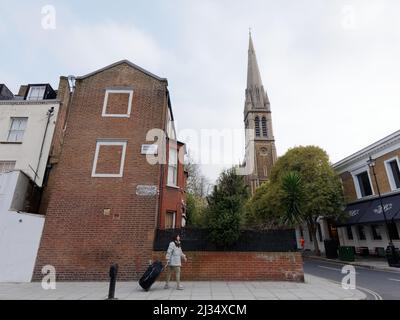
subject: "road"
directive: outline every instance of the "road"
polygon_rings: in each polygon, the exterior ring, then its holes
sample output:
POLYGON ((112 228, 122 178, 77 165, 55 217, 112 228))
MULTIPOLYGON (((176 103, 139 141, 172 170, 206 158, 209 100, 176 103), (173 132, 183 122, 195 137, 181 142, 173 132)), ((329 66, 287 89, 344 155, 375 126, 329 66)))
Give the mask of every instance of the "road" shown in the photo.
MULTIPOLYGON (((375 300, 400 300, 400 273, 388 271, 373 270, 361 267, 356 267, 356 288, 362 291, 367 295, 368 299, 375 300)), ((342 274, 341 272, 343 264, 315 259, 309 258, 304 258, 304 273, 320 277, 340 283, 346 274, 342 274)))

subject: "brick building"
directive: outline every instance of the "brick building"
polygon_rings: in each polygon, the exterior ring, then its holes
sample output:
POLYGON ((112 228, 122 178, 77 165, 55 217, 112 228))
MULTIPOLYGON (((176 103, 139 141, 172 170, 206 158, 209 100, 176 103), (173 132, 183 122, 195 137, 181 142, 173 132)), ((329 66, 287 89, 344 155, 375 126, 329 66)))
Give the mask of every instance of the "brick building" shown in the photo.
POLYGON ((119 263, 119 279, 136 279, 141 275, 152 256, 155 228, 174 228, 184 225, 186 176, 182 159, 185 152, 184 144, 176 141, 173 115, 166 80, 155 75, 128 61, 124 60, 81 77, 62 77, 60 82, 65 84, 64 94, 69 96, 67 112, 61 118, 56 129, 53 153, 49 161, 50 170, 44 193, 41 210, 47 213, 33 279, 42 279, 41 269, 45 265, 55 266, 58 280, 108 280, 108 269, 111 263, 119 263), (71 90, 67 90, 68 83, 71 90))
MULTIPOLYGON (((362 149, 334 164, 333 167, 340 176, 347 205, 344 209, 344 219, 339 221, 332 221, 321 218, 317 226, 317 240, 321 251, 325 252, 324 240, 332 239, 337 240, 341 246, 353 246, 359 253, 361 248, 367 248, 366 253, 382 255, 389 241, 389 232, 395 247, 400 247, 400 238, 399 234, 400 224, 400 130, 362 149), (375 161, 375 172, 380 192, 382 196, 388 223, 387 229, 381 208, 374 176, 368 162, 370 155, 375 161)), ((305 242, 305 249, 313 250, 314 248, 310 233, 306 225, 296 229, 297 239, 304 238, 305 242)))
POLYGON ((400 224, 400 130, 378 141, 334 164, 335 170, 340 174, 343 184, 344 192, 347 203, 346 211, 347 217, 342 223, 338 224, 338 235, 341 245, 352 246, 356 248, 368 248, 369 254, 383 255, 390 238, 393 240, 393 244, 398 248, 400 247, 400 238, 399 234, 400 224), (383 199, 383 204, 388 223, 386 227, 378 195, 378 187, 383 199), (372 168, 367 164, 370 156, 375 160, 374 170, 376 177, 376 184, 372 168))

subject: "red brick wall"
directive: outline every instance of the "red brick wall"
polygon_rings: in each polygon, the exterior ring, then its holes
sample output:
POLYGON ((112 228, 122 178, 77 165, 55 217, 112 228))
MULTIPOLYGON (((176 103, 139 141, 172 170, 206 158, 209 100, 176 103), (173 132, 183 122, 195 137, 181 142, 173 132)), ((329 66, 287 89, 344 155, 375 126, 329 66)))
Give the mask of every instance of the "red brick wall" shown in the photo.
POLYGON ((109 114, 127 114, 128 110, 129 93, 109 93, 106 108, 106 113, 109 114))
MULTIPOLYGON (((182 201, 186 202, 186 176, 184 170, 184 163, 178 160, 177 188, 168 186, 167 184, 168 172, 168 164, 163 167, 164 172, 163 179, 163 189, 161 198, 160 217, 160 228, 163 229, 165 228, 165 217, 168 211, 176 211, 176 228, 180 228, 182 220, 182 201)), ((179 143, 177 146, 178 150, 184 149, 184 145, 179 143)), ((169 144, 167 144, 167 160, 168 156, 169 144)))
MULTIPOLYGON (((182 264, 181 275, 182 281, 206 281, 210 280, 219 281, 292 281, 304 282, 303 264, 301 254, 297 252, 185 252, 188 258, 188 262, 182 264)), ((159 260, 165 263, 165 252, 153 252, 153 260, 159 260)), ((164 281, 166 273, 164 271, 159 280, 164 281)))
POLYGON ((158 196, 136 196, 136 186, 139 184, 160 186, 160 165, 149 165, 145 155, 140 154, 141 145, 146 143, 146 134, 150 129, 157 128, 165 129, 165 117, 167 109, 166 88, 167 84, 125 64, 120 64, 84 79, 78 79, 70 107, 66 132, 58 164, 53 172, 49 187, 49 202, 42 236, 35 267, 33 279, 38 280, 42 278, 41 269, 44 265, 53 265, 56 269, 58 280, 108 280, 108 270, 111 263, 119 263, 119 279, 134 279, 143 273, 152 254, 153 239, 158 213, 158 196), (96 139, 126 139, 127 145, 123 178, 95 178, 91 176, 96 146, 96 139), (127 118, 101 117, 106 87, 134 87, 131 116, 127 118))
POLYGON ((96 174, 119 174, 121 165, 121 162, 126 159, 122 159, 123 146, 119 145, 100 145, 99 150, 96 168, 96 174))
POLYGON ((61 152, 65 134, 64 130, 68 115, 70 104, 70 96, 71 98, 67 77, 60 77, 60 82, 59 82, 57 98, 60 102, 60 107, 56 121, 56 123, 51 145, 50 154, 48 162, 52 167, 50 171, 46 182, 45 180, 41 198, 39 212, 41 214, 45 214, 48 206, 50 197, 53 190, 54 180, 55 173, 57 165, 61 152))

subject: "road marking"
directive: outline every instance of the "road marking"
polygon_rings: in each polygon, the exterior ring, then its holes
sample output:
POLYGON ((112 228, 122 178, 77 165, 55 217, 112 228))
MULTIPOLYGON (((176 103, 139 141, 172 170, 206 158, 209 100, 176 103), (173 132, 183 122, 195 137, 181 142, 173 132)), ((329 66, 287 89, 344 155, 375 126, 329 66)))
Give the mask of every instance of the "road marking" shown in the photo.
MULTIPOLYGON (((375 300, 383 300, 382 296, 381 296, 376 292, 366 288, 356 285, 356 289, 362 291, 366 292, 372 295, 375 300)), ((330 281, 341 285, 341 282, 340 282, 333 280, 328 279, 326 280, 330 280, 330 281)))
MULTIPOLYGON (((357 264, 349 263, 347 264, 353 265, 356 269, 360 269, 369 271, 374 272, 379 272, 392 273, 399 274, 399 271, 386 270, 386 269, 373 268, 366 266, 359 265, 357 264)), ((341 261, 329 261, 320 259, 312 258, 305 258, 304 260, 308 259, 311 260, 315 261, 318 260, 325 263, 329 264, 338 265, 346 265, 346 263, 341 261)))
POLYGON ((318 267, 331 270, 338 271, 342 271, 340 270, 342 269, 329 267, 318 265, 318 267))
MULTIPOLYGON (((343 269, 337 268, 328 267, 324 266, 318 265, 318 267, 330 270, 339 271, 341 272, 342 270, 343 269)), ((357 272, 355 272, 355 274, 360 274, 357 272)))
POLYGON ((388 278, 389 279, 387 280, 396 281, 400 282, 400 279, 388 278))

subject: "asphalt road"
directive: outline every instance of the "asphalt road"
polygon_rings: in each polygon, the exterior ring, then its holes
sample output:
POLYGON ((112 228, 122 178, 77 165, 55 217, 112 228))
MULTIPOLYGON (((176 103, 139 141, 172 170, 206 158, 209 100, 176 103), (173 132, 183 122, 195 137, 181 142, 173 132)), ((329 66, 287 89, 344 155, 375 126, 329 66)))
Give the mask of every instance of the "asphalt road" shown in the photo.
MULTIPOLYGON (((375 300, 400 300, 400 273, 395 272, 374 270, 361 267, 356 267, 356 288, 362 291, 367 295, 368 299, 375 300)), ((304 258, 304 273, 309 274, 337 282, 341 283, 346 274, 342 274, 341 271, 344 264, 308 258, 304 258)))

